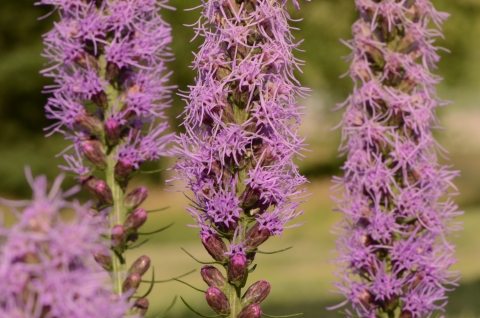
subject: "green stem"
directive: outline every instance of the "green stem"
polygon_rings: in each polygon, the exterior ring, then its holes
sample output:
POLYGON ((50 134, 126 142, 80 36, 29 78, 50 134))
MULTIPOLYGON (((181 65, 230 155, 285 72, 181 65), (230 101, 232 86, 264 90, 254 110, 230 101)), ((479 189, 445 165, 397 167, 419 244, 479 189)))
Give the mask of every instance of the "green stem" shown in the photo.
POLYGON ((230 307, 231 313, 230 318, 236 318, 239 312, 240 304, 240 300, 237 295, 237 291, 235 286, 230 284, 228 284, 227 289, 228 296, 230 303, 230 307))
MULTIPOLYGON (((113 150, 107 158, 106 181, 112 192, 113 200, 114 201, 111 213, 111 219, 110 228, 112 228, 116 225, 125 223, 125 209, 123 203, 124 194, 122 189, 115 179, 114 172, 116 161, 114 157, 115 153, 113 150)), ((114 292, 120 295, 122 292, 122 287, 124 279, 124 275, 126 272, 126 265, 124 252, 122 252, 122 258, 115 255, 113 258, 113 269, 112 273, 114 284, 114 292)))
MULTIPOLYGON (((115 158, 116 152, 116 147, 114 147, 107 152, 107 166, 105 171, 106 177, 106 182, 112 192, 113 200, 113 206, 110 215, 110 230, 116 225, 123 225, 126 217, 126 211, 124 205, 124 191, 118 182, 116 181, 114 172, 117 161, 115 158)), ((112 261, 113 265, 112 275, 113 279, 115 293, 122 295, 122 287, 126 270, 126 266, 124 249, 122 248, 119 252, 121 257, 115 254, 112 261)), ((108 103, 108 109, 111 110, 116 105, 119 94, 118 90, 110 83, 106 88, 106 92, 108 103)), ((100 76, 105 77, 107 63, 104 56, 102 54, 99 58, 100 66, 100 76)), ((106 136, 103 143, 107 145, 106 136)))

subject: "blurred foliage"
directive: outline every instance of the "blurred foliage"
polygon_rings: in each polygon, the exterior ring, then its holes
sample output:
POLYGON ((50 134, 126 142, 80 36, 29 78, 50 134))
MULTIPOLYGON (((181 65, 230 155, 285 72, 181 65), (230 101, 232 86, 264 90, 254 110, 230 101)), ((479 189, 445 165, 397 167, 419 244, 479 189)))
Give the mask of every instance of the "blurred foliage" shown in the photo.
MULTIPOLYGON (((25 195, 24 189, 23 166, 30 165, 34 174, 45 173, 51 177, 58 173, 57 165, 63 162, 61 158, 54 157, 68 145, 58 136, 44 139, 44 128, 51 124, 45 119, 43 109, 47 96, 41 94, 42 87, 51 83, 50 79, 43 78, 39 73, 45 61, 40 55, 42 51, 42 35, 48 31, 57 17, 56 13, 50 14, 52 7, 34 5, 32 0, 2 0, 0 4, 0 173, 0 193, 9 193, 13 195, 25 195)), ((341 58, 349 54, 349 50, 338 40, 351 38, 350 27, 357 15, 353 0, 315 0, 309 3, 303 2, 301 11, 297 11, 290 5, 292 19, 304 19, 292 25, 301 29, 293 32, 296 38, 304 40, 296 57, 306 61, 303 74, 297 74, 304 86, 312 88, 314 99, 321 99, 326 109, 320 114, 330 120, 328 109, 347 96, 352 87, 351 80, 339 77, 348 71, 348 64, 341 58)), ((468 94, 475 91, 480 71, 480 51, 478 39, 480 35, 480 0, 432 0, 438 9, 449 12, 452 16, 444 25, 445 40, 440 40, 438 45, 450 49, 451 55, 441 51, 442 59, 437 72, 445 78, 442 85, 459 94, 468 94)), ((200 5, 200 0, 171 0, 169 4, 178 9, 174 11, 164 10, 163 16, 172 25, 174 40, 171 46, 176 58, 169 64, 174 71, 170 82, 183 91, 193 84, 195 73, 189 66, 193 58, 193 53, 201 43, 201 38, 190 41, 194 36, 194 30, 185 24, 196 24, 200 9, 188 11, 184 10, 200 5)), ((341 161, 335 158, 335 141, 326 145, 311 139, 308 143, 322 147, 331 147, 325 160, 307 160, 300 168, 310 176, 329 174, 337 170, 341 161)), ((179 130, 180 117, 185 102, 175 94, 173 106, 169 111, 172 127, 179 130)), ((148 168, 156 168, 157 163, 148 168)))

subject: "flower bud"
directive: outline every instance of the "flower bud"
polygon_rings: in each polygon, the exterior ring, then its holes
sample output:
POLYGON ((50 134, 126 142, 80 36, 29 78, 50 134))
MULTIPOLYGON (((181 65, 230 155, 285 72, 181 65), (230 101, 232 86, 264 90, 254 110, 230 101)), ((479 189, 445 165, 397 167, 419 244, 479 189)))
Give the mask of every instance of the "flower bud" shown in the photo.
POLYGON ((215 287, 209 287, 206 292, 206 298, 207 302, 209 305, 217 314, 222 315, 228 315, 230 312, 230 305, 228 300, 225 294, 217 288, 215 287))
POLYGON ((143 316, 145 315, 147 311, 149 306, 149 302, 147 298, 140 298, 138 299, 137 299, 131 310, 133 315, 138 315, 143 316))
POLYGON ((204 266, 201 270, 201 275, 203 279, 208 286, 213 287, 211 286, 216 287, 220 289, 222 289, 226 287, 226 280, 225 278, 219 270, 213 266, 207 265, 209 266, 204 266))
POLYGON ((263 280, 260 280, 250 286, 247 290, 242 298, 242 302, 248 304, 259 304, 267 297, 270 292, 271 287, 269 283, 263 280))
POLYGON ((255 249, 257 248, 268 239, 271 235, 270 229, 264 228, 260 230, 259 229, 259 224, 257 223, 247 232, 245 246, 247 246, 251 249, 255 249))
POLYGON ((202 234, 201 238, 204 246, 209 254, 217 261, 223 262, 226 258, 225 253, 227 252, 227 248, 225 244, 221 238, 216 235, 202 234))
POLYGON ((262 315, 262 311, 259 305, 257 304, 250 304, 241 311, 237 318, 260 318, 262 315))
POLYGON ((112 228, 111 235, 111 246, 115 248, 116 247, 122 247, 124 243, 125 239, 125 230, 123 226, 121 225, 116 225, 112 228))
POLYGON ((400 314, 399 318, 413 318, 413 317, 412 313, 408 310, 403 310, 400 314))
POLYGON ((79 115, 75 118, 75 123, 83 129, 94 135, 100 135, 103 131, 103 125, 101 121, 101 120, 94 116, 93 116, 86 113, 85 114, 79 115))
POLYGON ((99 65, 97 59, 92 55, 86 52, 81 52, 75 57, 74 61, 81 67, 85 69, 93 69, 97 70, 99 69, 99 65))
POLYGON ((128 194, 127 195, 124 200, 124 204, 127 209, 134 209, 138 207, 146 198, 148 195, 148 190, 144 187, 138 187, 133 190, 128 194))
POLYGON ((114 172, 115 178, 120 181, 124 181, 128 179, 133 171, 134 168, 131 160, 127 158, 121 158, 123 159, 119 159, 115 167, 114 172))
POLYGON ((132 213, 128 216, 124 224, 124 226, 127 232, 128 231, 136 230, 139 228, 146 222, 148 214, 146 210, 144 209, 137 209, 132 213))
POLYGON ((80 182, 85 189, 92 193, 102 202, 109 205, 113 204, 113 198, 112 193, 105 181, 97 179, 96 177, 89 175, 91 176, 80 178, 80 182))
POLYGON ((374 297, 369 291, 365 289, 362 294, 358 296, 359 301, 362 303, 365 308, 369 309, 373 307, 374 305, 374 297))
POLYGON ((109 141, 113 145, 117 143, 120 137, 120 125, 117 120, 114 119, 114 118, 110 118, 106 120, 105 125, 105 131, 109 141))
POLYGON ((105 92, 103 91, 101 91, 93 95, 92 96, 91 100, 100 107, 100 108, 105 109, 108 107, 108 98, 105 92))
POLYGON ((144 255, 140 257, 133 263, 128 271, 129 274, 133 273, 137 273, 142 276, 149 268, 150 266, 150 258, 144 255))
POLYGON ((119 72, 119 68, 116 63, 111 62, 107 62, 106 70, 105 79, 110 80, 110 79, 114 79, 118 76, 119 72))
POLYGON ((247 268, 247 260, 245 255, 243 254, 237 254, 230 258, 230 260, 228 266, 228 278, 231 283, 237 286, 240 286, 244 279, 246 274, 247 268))
POLYGON ((132 289, 134 289, 136 290, 139 286, 141 282, 141 276, 137 273, 132 273, 128 275, 123 284, 122 289, 123 293, 124 293, 132 289))
POLYGON ((81 148, 83 153, 88 159, 90 161, 96 166, 100 169, 105 169, 107 162, 107 158, 104 152, 103 151, 103 146, 101 142, 97 140, 86 140, 81 143, 81 148))
POLYGON ((100 264, 105 270, 110 271, 113 269, 112 257, 110 255, 106 255, 102 253, 98 252, 95 252, 93 255, 98 264, 100 264))

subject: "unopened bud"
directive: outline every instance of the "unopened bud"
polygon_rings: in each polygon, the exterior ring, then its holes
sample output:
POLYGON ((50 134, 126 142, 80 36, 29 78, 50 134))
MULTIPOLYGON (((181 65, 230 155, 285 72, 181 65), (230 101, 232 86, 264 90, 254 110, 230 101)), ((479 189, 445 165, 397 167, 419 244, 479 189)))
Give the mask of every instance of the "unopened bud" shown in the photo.
POLYGON ((140 257, 133 263, 128 271, 129 274, 133 273, 137 273, 142 276, 149 268, 150 266, 150 258, 144 255, 140 257))
POLYGON ((206 292, 206 298, 207 302, 209 305, 217 314, 222 315, 228 315, 230 312, 230 305, 228 300, 225 294, 217 288, 215 287, 209 287, 206 292))
POLYGON ((124 200, 124 204, 127 209, 134 209, 138 207, 146 198, 148 195, 148 190, 144 187, 138 187, 133 190, 128 194, 127 195, 124 200))
POLYGON ((400 314, 399 318, 413 318, 413 317, 412 313, 408 310, 403 310, 400 314))
POLYGON ((146 222, 148 214, 146 210, 142 209, 137 209, 132 213, 128 216, 124 224, 126 231, 136 230, 139 228, 146 222))
POLYGON ((237 317, 240 318, 260 318, 262 315, 262 311, 259 305, 257 304, 251 304, 249 305, 243 309, 237 317))
POLYGON ((108 98, 105 92, 103 91, 101 91, 93 95, 92 96, 91 100, 102 109, 106 109, 108 106, 108 98))
POLYGON ((113 269, 112 257, 110 255, 106 255, 102 253, 98 252, 95 252, 93 255, 98 264, 100 264, 105 270, 110 271, 113 269))
POLYGON ((222 289, 227 286, 226 285, 226 280, 225 278, 219 270, 213 266, 207 265, 209 266, 204 266, 201 270, 201 275, 203 279, 208 286, 213 287, 211 286, 216 287, 220 289, 222 289))
POLYGON ((107 162, 107 158, 104 152, 103 151, 103 145, 100 141, 96 140, 86 140, 81 143, 81 148, 83 153, 88 159, 90 161, 96 166, 100 169, 105 169, 107 162))
POLYGON ((247 268, 247 260, 245 255, 243 254, 237 254, 230 258, 230 260, 228 266, 228 276, 229 282, 230 282, 238 287, 239 286, 240 286, 244 279, 246 274, 247 268))
POLYGON ((116 225, 112 228, 111 235, 111 246, 114 247, 122 247, 125 240, 125 230, 123 226, 121 225, 116 225))
POLYGON ((358 296, 358 298, 365 308, 369 309, 373 307, 374 305, 374 298, 372 294, 367 290, 365 289, 362 294, 358 296))
POLYGON ((134 167, 132 162, 130 159, 126 158, 121 158, 123 159, 119 159, 115 167, 114 172, 115 178, 120 181, 124 181, 128 179, 133 171, 134 167))
POLYGON ((252 189, 248 187, 247 188, 242 195, 243 199, 242 202, 242 206, 245 208, 249 208, 253 207, 260 197, 260 192, 257 190, 252 189))
POLYGON ((137 273, 133 273, 128 275, 123 284, 122 289, 123 293, 124 293, 132 289, 134 289, 136 290, 139 286, 141 282, 141 276, 137 273))
POLYGON ((111 62, 107 62, 106 70, 105 79, 110 80, 110 79, 114 79, 118 76, 119 72, 119 68, 116 63, 111 62))
POLYGON ((75 57, 74 61, 81 67, 85 69, 92 69, 97 70, 99 69, 99 65, 97 59, 92 55, 86 52, 81 52, 75 57))
POLYGON ((109 205, 113 204, 113 198, 112 193, 110 189, 104 180, 100 180, 90 175, 89 177, 81 177, 80 182, 85 189, 92 193, 102 202, 109 205))
POLYGON ((261 280, 260 280, 250 286, 245 293, 241 301, 247 304, 259 304, 267 297, 270 292, 271 287, 269 283, 267 281, 261 280))
POLYGON ((93 116, 86 113, 81 115, 80 115, 75 118, 75 123, 83 129, 94 135, 100 135, 103 131, 103 125, 101 121, 101 120, 94 116, 93 116))
POLYGON ((120 137, 120 125, 118 121, 113 118, 110 118, 106 120, 105 125, 105 131, 109 141, 113 145, 117 143, 120 137))
POLYGON ((216 235, 214 235, 202 234, 201 238, 204 246, 209 254, 217 261, 223 262, 226 258, 225 253, 227 252, 227 248, 225 244, 221 238, 216 235))
POLYGON ((257 248, 268 239, 271 235, 271 231, 267 228, 262 228, 264 229, 259 230, 259 224, 257 223, 247 232, 246 237, 246 241, 245 245, 249 247, 251 249, 255 249, 257 248))
POLYGON ((144 316, 145 315, 147 311, 149 306, 149 302, 147 298, 139 298, 135 303, 132 308, 132 313, 133 315, 137 315, 144 316))

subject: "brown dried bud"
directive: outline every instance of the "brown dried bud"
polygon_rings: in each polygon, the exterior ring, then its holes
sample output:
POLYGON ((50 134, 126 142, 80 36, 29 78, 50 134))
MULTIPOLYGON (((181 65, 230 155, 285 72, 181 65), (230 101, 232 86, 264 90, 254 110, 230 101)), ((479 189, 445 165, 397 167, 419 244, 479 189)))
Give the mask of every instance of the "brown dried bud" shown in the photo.
POLYGON ((83 153, 88 159, 90 161, 98 168, 102 170, 106 168, 107 158, 103 150, 103 145, 100 141, 96 140, 86 140, 81 143, 81 148, 83 153))
POLYGON ((93 135, 100 135, 103 131, 103 125, 101 120, 94 116, 93 116, 86 113, 81 115, 80 115, 75 118, 75 123, 83 129, 84 129, 93 135))
POLYGON ((138 207, 145 200, 148 195, 148 190, 144 187, 138 187, 133 190, 128 194, 127 195, 124 200, 124 204, 127 209, 134 209, 138 207))
POLYGON ((111 246, 115 248, 116 247, 122 247, 125 241, 125 230, 123 226, 121 225, 116 225, 112 228, 111 235, 111 246))
POLYGON ((149 302, 147 298, 139 298, 135 303, 132 308, 132 313, 133 315, 137 315, 144 316, 145 315, 147 311, 149 306, 149 302))
POLYGON ((99 65, 97 59, 92 55, 86 52, 81 52, 75 57, 74 61, 81 67, 85 69, 93 69, 97 70, 99 69, 99 65))
POLYGON ((242 195, 242 206, 247 209, 253 207, 260 197, 260 192, 249 187, 246 188, 242 195))
POLYGON ((120 137, 120 125, 117 120, 116 121, 114 118, 110 118, 106 120, 105 125, 105 131, 108 138, 109 143, 113 145, 117 143, 120 137))
POLYGON ((125 230, 128 231, 136 230, 139 228, 146 222, 148 214, 146 210, 144 209, 137 209, 132 213, 128 216, 124 224, 125 230))
POLYGON ((250 304, 242 310, 238 316, 238 318, 260 318, 262 315, 262 311, 259 305, 257 304, 250 304))
POLYGON ((226 287, 226 280, 225 278, 219 270, 213 266, 207 265, 208 266, 204 266, 201 270, 201 275, 203 279, 208 286, 213 287, 211 286, 216 287, 220 289, 222 289, 226 287))
POLYGON ((141 275, 140 275, 137 273, 132 273, 128 275, 124 282, 122 286, 122 290, 123 292, 124 293, 132 289, 134 289, 136 290, 139 286, 141 282, 141 275))
POLYGON ((121 158, 123 159, 119 159, 115 167, 114 172, 115 178, 120 181, 124 181, 128 179, 133 171, 134 169, 133 163, 132 163, 130 159, 126 158, 121 158))
POLYGON ((408 310, 403 310, 400 314, 399 318, 413 318, 413 317, 412 313, 408 310))
POLYGON ((228 266, 228 278, 229 282, 237 286, 241 286, 246 275, 247 269, 247 260, 245 255, 243 254, 237 254, 230 258, 230 260, 228 266))
POLYGON ((118 76, 119 72, 119 68, 116 63, 111 62, 107 62, 105 78, 107 80, 114 79, 118 76))
POLYGON ((102 202, 109 205, 113 204, 113 198, 112 193, 105 181, 97 179, 96 177, 89 175, 91 176, 80 178, 80 182, 85 189, 92 193, 102 202))
POLYGON ((217 314, 222 315, 228 315, 230 312, 230 305, 228 300, 225 294, 217 288, 215 287, 209 287, 206 292, 206 298, 207 302, 209 305, 217 314))
POLYGON ((104 269, 108 271, 112 271, 113 268, 112 257, 103 253, 99 252, 95 252, 93 255, 98 264, 100 264, 104 269))
POLYGON ((91 100, 102 109, 106 109, 108 106, 108 98, 105 92, 103 91, 101 91, 93 95, 92 96, 91 100))
POLYGON ((216 235, 214 235, 202 234, 201 236, 202 242, 208 253, 217 261, 222 262, 226 260, 226 256, 225 254, 227 251, 227 247, 221 238, 216 235))
POLYGON ((133 273, 137 273, 142 276, 149 268, 150 266, 150 258, 144 255, 140 257, 133 263, 128 271, 129 274, 133 273))
POLYGON ((260 280, 250 286, 247 290, 242 298, 242 302, 246 304, 259 304, 267 297, 270 292, 271 287, 269 283, 263 280, 260 280))
POLYGON ((257 248, 263 243, 271 236, 271 232, 269 229, 265 228, 259 230, 259 224, 257 223, 247 232, 245 246, 247 246, 251 249, 255 249, 257 248))

